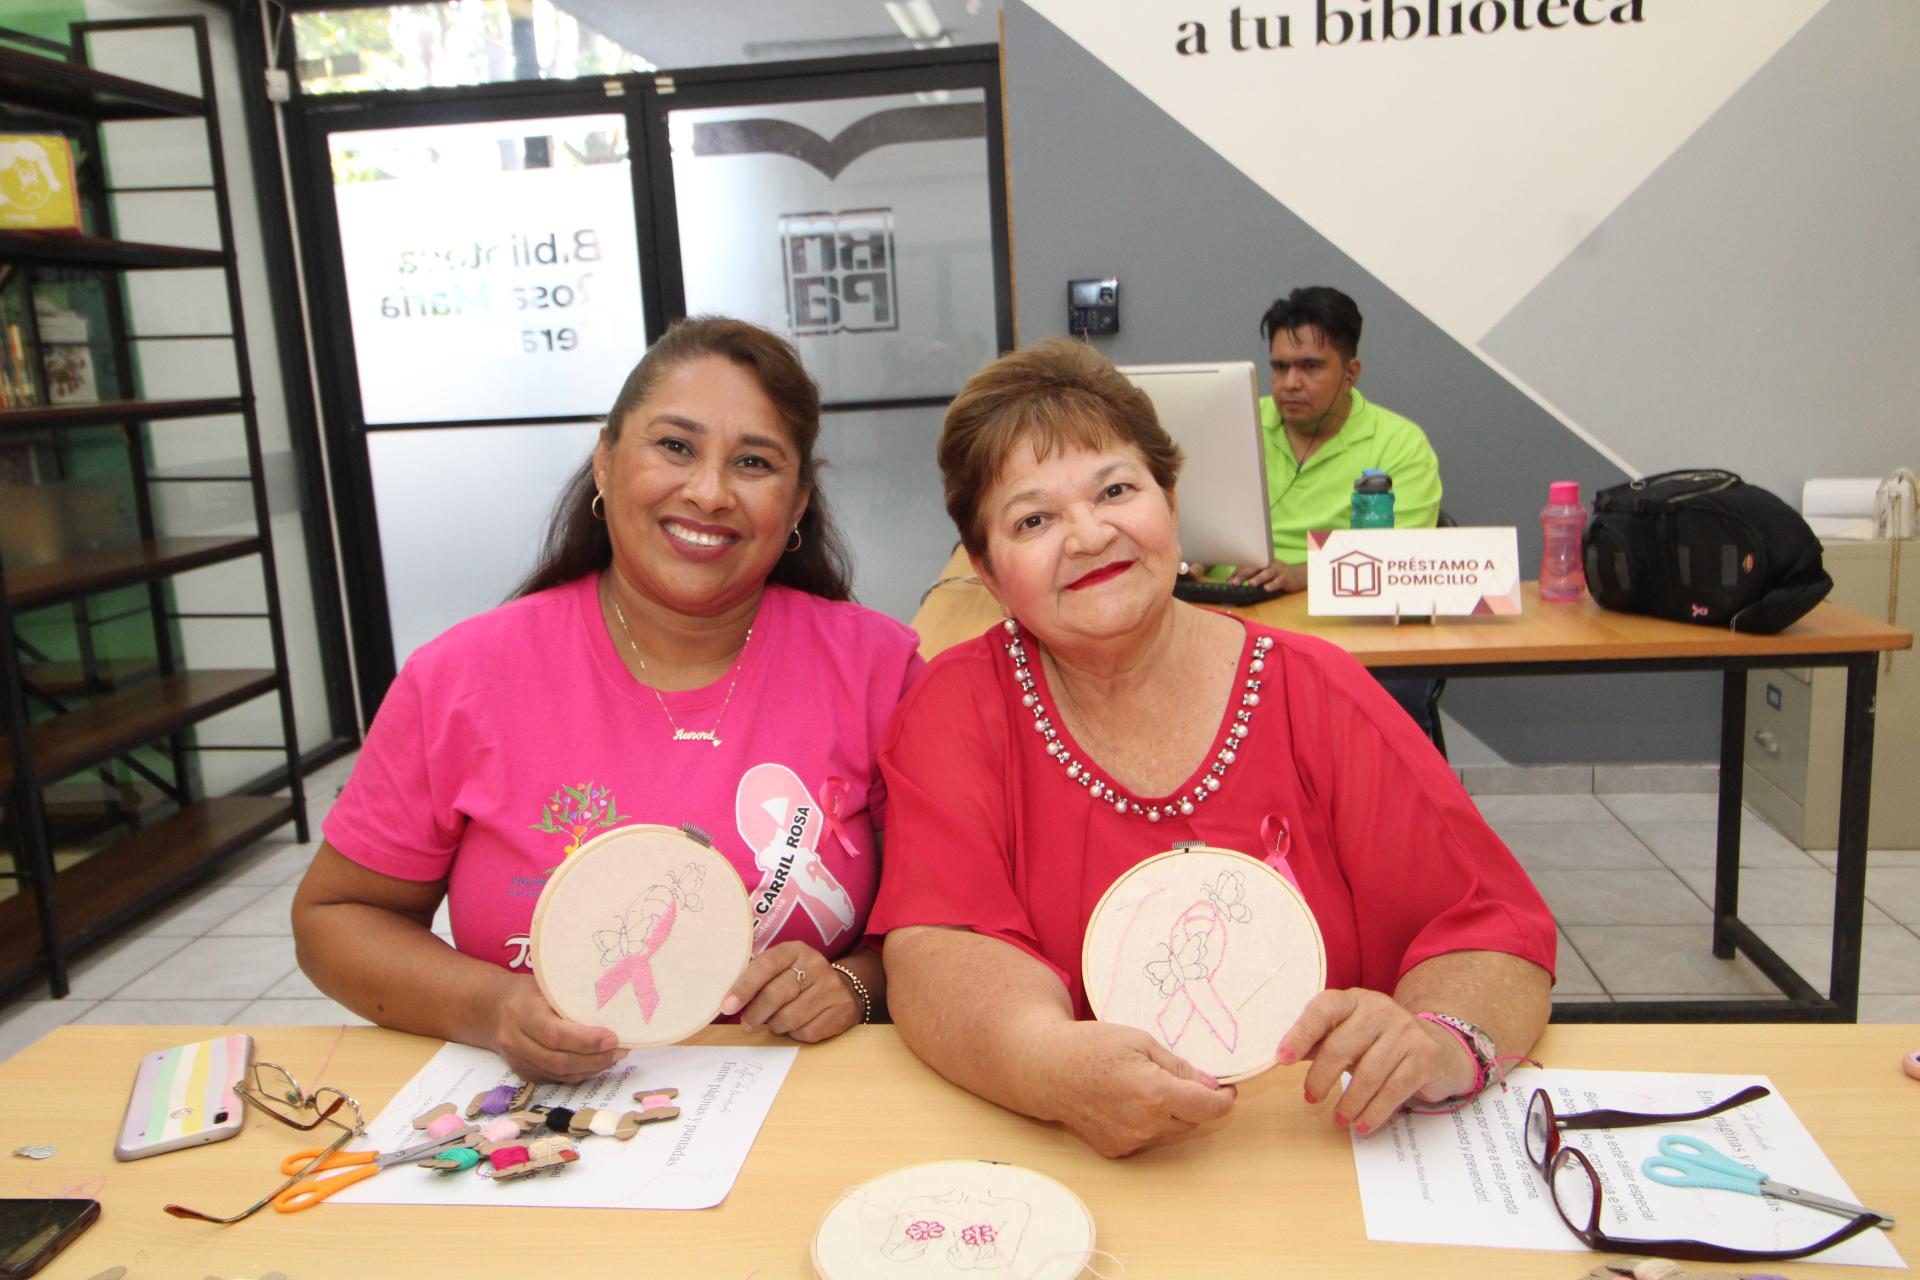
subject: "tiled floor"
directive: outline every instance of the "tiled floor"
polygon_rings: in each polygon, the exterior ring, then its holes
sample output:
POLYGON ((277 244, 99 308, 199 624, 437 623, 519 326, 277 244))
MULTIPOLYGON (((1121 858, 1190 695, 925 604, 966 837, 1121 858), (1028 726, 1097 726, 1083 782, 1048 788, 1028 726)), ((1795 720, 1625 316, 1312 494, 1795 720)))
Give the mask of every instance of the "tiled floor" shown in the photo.
MULTIPOLYGON (((1476 796, 1483 812, 1534 878, 1561 923, 1558 999, 1775 995, 1771 984, 1745 959, 1715 960, 1708 948, 1715 798, 1709 793, 1491 794, 1476 796)), ((296 966, 288 916, 292 896, 313 846, 292 844, 290 828, 237 857, 217 879, 76 964, 70 998, 46 1001, 43 986, 0 1006, 0 1061, 64 1023, 321 1024, 362 1021, 317 991, 296 966)), ((1816 987, 1823 987, 1828 964, 1834 854, 1803 853, 1749 811, 1743 830, 1742 916, 1816 987)), ((1860 1016, 1863 1021, 1920 1023, 1920 851, 1877 851, 1870 856, 1860 1016)), ((352 764, 341 760, 308 780, 314 832, 352 764)), ((1560 771, 1538 776, 1564 783, 1560 771)))

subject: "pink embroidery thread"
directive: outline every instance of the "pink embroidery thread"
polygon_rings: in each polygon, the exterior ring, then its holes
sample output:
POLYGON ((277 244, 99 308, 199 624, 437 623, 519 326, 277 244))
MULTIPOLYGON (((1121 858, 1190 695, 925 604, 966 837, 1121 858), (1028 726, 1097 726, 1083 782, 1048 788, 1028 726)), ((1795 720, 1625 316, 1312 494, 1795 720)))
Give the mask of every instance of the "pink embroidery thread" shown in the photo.
POLYGON ((997 1235, 991 1224, 981 1223, 964 1228, 961 1234, 962 1241, 970 1246, 984 1247, 993 1243, 997 1235))
POLYGON ((660 950, 671 931, 677 916, 678 900, 670 900, 659 921, 645 939, 639 952, 625 956, 600 975, 595 984, 597 1007, 605 1007, 624 986, 631 985, 644 1019, 650 1020, 660 1001, 650 962, 652 957, 660 950))
POLYGON ((939 1238, 945 1234, 945 1226, 937 1220, 918 1220, 909 1224, 904 1230, 908 1240, 922 1242, 939 1238))

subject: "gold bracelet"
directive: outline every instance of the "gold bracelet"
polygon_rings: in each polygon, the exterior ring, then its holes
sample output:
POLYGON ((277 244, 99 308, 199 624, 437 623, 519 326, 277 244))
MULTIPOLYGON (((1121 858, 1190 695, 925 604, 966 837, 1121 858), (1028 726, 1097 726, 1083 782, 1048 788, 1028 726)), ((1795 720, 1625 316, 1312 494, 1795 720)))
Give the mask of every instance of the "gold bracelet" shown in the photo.
POLYGON ((830 967, 844 977, 851 985, 853 990, 860 1000, 863 1007, 862 1022, 870 1024, 873 1020, 873 1003, 871 995, 866 985, 851 969, 837 962, 830 962, 830 967))

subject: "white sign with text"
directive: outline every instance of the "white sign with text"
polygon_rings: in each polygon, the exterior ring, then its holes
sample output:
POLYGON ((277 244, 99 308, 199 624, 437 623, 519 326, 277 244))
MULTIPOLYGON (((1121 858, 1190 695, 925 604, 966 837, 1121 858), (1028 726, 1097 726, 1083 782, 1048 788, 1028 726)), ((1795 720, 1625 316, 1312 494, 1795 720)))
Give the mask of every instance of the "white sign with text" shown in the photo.
POLYGON ((1416 529, 1349 529, 1313 532, 1308 535, 1308 605, 1312 616, 1422 616, 1517 615, 1521 612, 1519 559, 1516 528, 1510 527, 1416 529))
POLYGON ((334 187, 364 418, 369 424, 546 418, 603 415, 646 347, 629 166, 613 164, 500 171, 442 170, 334 187))

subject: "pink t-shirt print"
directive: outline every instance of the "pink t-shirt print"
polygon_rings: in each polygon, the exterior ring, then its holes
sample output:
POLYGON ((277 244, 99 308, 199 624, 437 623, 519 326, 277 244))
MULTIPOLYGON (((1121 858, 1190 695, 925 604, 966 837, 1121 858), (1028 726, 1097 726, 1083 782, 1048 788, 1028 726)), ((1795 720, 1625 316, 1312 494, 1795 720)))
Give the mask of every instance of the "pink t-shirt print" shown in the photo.
POLYGON ((849 893, 823 864, 817 849, 831 819, 794 771, 778 763, 761 763, 744 772, 736 792, 736 818, 740 833, 761 872, 759 884, 750 891, 754 910, 756 955, 779 936, 797 904, 810 917, 826 948, 854 925, 856 910, 849 893))

